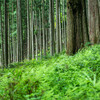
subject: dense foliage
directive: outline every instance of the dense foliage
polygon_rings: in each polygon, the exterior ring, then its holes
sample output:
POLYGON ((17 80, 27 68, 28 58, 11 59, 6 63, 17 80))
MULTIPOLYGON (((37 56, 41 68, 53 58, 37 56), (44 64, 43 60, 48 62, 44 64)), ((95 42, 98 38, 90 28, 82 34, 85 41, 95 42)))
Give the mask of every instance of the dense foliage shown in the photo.
POLYGON ((100 98, 100 45, 94 45, 96 46, 92 46, 85 49, 83 49, 73 56, 66 56, 66 54, 64 53, 60 54, 50 58, 51 57, 48 57, 42 61, 41 60, 35 61, 37 60, 26 61, 19 63, 11 64, 9 69, 0 70, 0 100, 99 100, 100 98), (12 67, 17 67, 15 68, 10 68, 12 67))

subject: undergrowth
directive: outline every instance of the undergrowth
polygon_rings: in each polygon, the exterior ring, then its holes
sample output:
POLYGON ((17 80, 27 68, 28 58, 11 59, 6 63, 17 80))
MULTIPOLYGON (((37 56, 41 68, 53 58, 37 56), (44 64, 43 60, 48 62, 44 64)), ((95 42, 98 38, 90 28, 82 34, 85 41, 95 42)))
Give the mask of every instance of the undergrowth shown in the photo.
POLYGON ((25 61, 20 63, 16 63, 9 66, 16 67, 2 70, 0 70, 0 100, 100 100, 100 45, 94 45, 96 46, 91 46, 85 49, 83 49, 73 56, 68 56, 64 53, 57 55, 54 56, 43 60, 39 60, 37 61, 33 59, 34 60, 29 61, 25 61))

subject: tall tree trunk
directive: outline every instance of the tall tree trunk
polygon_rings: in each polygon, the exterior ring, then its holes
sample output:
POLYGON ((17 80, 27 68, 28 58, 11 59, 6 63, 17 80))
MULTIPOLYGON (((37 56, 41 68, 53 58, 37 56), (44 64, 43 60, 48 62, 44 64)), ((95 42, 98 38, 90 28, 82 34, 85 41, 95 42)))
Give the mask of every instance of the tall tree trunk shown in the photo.
POLYGON ((82 22, 83 26, 82 24, 83 37, 84 44, 87 44, 85 43, 89 42, 88 27, 87 19, 86 10, 86 0, 82 0, 82 8, 83 6, 82 13, 82 22))
MULTIPOLYGON (((31 18, 30 19, 30 36, 29 34, 30 38, 29 36, 30 40, 29 43, 30 41, 30 45, 28 46, 30 46, 29 50, 30 54, 30 58, 28 59, 32 59, 32 28, 31 23, 32 25, 31 18)), ((30 17, 31 17, 31 11, 30 12, 30 17)))
POLYGON ((22 37, 21 32, 21 9, 20 0, 17 0, 17 62, 20 62, 22 59, 22 54, 21 56, 22 52, 21 54, 22 50, 21 48, 22 48, 21 40, 22 42, 21 38, 22 39, 21 35, 22 37))
POLYGON ((54 0, 49 0, 49 9, 50 23, 50 53, 52 57, 54 53, 54 10, 53 12, 54 8, 54 0))
POLYGON ((66 51, 67 49, 67 41, 66 30, 66 26, 65 13, 65 0, 63 0, 63 15, 64 21, 63 22, 64 26, 63 24, 64 34, 64 45, 66 51))
POLYGON ((74 43, 76 41, 76 43, 74 44, 74 52, 77 52, 82 46, 83 45, 83 32, 82 32, 82 8, 81 7, 82 7, 81 2, 79 4, 80 4, 80 6, 78 5, 78 10, 76 11, 76 15, 75 15, 76 16, 74 20, 75 23, 74 24, 75 31, 74 34, 75 34, 75 40, 74 40, 74 43), (79 10, 80 9, 80 10, 79 10), (75 25, 76 24, 76 25, 75 25))
POLYGON ((86 8, 84 4, 82 4, 86 2, 82 0, 83 1, 77 0, 79 1, 75 0, 70 1, 72 0, 67 0, 67 54, 71 55, 72 54, 78 51, 78 49, 80 49, 84 43, 88 42, 88 35, 86 25, 87 25, 86 20, 86 8), (84 19, 84 23, 83 21, 84 19))
POLYGON ((60 45, 59 43, 60 47, 60 52, 62 52, 62 38, 61 25, 61 15, 60 17, 61 12, 60 1, 60 0, 59 1, 59 37, 60 43, 59 41, 60 45))
POLYGON ((22 4, 21 9, 21 17, 22 21, 21 19, 22 23, 21 25, 22 29, 21 27, 22 31, 22 42, 21 40, 22 44, 22 59, 23 61, 26 57, 27 59, 27 0, 24 0, 24 3, 23 0, 21 0, 21 6, 22 4))
POLYGON ((56 1, 56 53, 59 53, 59 5, 60 3, 59 2, 61 1, 57 0, 56 1))
POLYGON ((40 21, 39 26, 39 30, 40 34, 39 32, 40 36, 40 57, 42 60, 42 37, 41 24, 41 14, 39 9, 39 23, 40 21))
POLYGON ((70 0, 67 0, 67 54, 72 55, 74 52, 74 42, 73 44, 74 40, 74 20, 73 9, 70 3, 70 0))
POLYGON ((34 50, 34 33, 33 30, 34 32, 33 27, 33 23, 34 17, 33 4, 33 0, 32 1, 31 14, 31 28, 32 40, 32 59, 36 58, 35 57, 34 50))
POLYGON ((38 60, 38 34, 36 34, 35 37, 36 49, 36 60, 38 60))
POLYGON ((98 0, 88 0, 88 15, 89 19, 88 17, 89 22, 88 20, 89 24, 89 35, 90 41, 92 44, 99 43, 100 43, 100 20, 99 9, 98 0))
POLYGON ((8 64, 12 63, 11 62, 10 58, 11 60, 11 48, 9 47, 11 47, 10 43, 11 45, 10 40, 10 23, 9 19, 10 21, 9 16, 9 12, 8 15, 8 64))
MULTIPOLYGON (((12 41, 13 51, 12 49, 13 53, 13 62, 17 61, 15 59, 16 56, 15 53, 16 55, 15 50, 15 38, 13 34, 14 30, 12 27, 12 41)), ((14 18, 13 13, 12 16, 12 25, 14 25, 14 18)), ((13 1, 13 0, 12 1, 12 13, 14 12, 13 1)))
POLYGON ((64 1, 63 3, 64 0, 62 0, 62 22, 61 26, 62 32, 62 40, 63 46, 65 44, 64 37, 65 39, 64 32, 64 18, 63 20, 64 14, 64 9, 63 5, 64 1))
POLYGON ((44 0, 42 0, 43 5, 42 8, 42 25, 43 37, 43 46, 44 56, 46 56, 46 45, 45 32, 45 24, 44 11, 44 3, 45 5, 44 0))
POLYGON ((48 51, 48 28, 45 28, 46 40, 46 51, 48 51))
POLYGON ((5 32, 5 52, 4 50, 5 54, 5 65, 7 68, 8 64, 8 10, 7 12, 8 7, 7 2, 8 4, 7 0, 4 0, 4 10, 5 8, 4 13, 4 20, 5 32))
POLYGON ((1 39, 0 37, 1 41, 1 45, 0 43, 1 47, 1 53, 0 51, 1 57, 0 55, 1 59, 0 57, 1 60, 0 62, 1 64, 0 65, 4 66, 4 41, 3 37, 4 37, 3 33, 2 20, 2 15, 1 6, 2 2, 0 2, 0 31, 1 39))
POLYGON ((5 57, 4 52, 5 54, 4 49, 5 49, 4 46, 4 25, 2 15, 2 11, 1 14, 1 38, 2 44, 1 42, 2 53, 2 57, 1 61, 2 59, 2 65, 4 69, 5 61, 5 57))
POLYGON ((36 60, 38 60, 38 26, 37 15, 37 11, 36 14, 36 32, 35 37, 36 49, 36 60))
POLYGON ((27 0, 27 58, 29 61, 30 57, 30 27, 29 14, 29 0, 27 0))

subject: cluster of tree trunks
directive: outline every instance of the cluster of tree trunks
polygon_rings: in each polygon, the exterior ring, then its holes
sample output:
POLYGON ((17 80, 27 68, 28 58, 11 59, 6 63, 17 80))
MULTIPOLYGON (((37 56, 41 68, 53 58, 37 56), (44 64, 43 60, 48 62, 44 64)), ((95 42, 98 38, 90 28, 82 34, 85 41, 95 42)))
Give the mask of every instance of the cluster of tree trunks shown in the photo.
POLYGON ((67 0, 67 54, 71 55, 78 51, 81 48, 88 42, 92 43, 90 44, 100 43, 100 7, 99 7, 100 5, 98 0, 67 0), (86 9, 87 8, 89 9, 86 9))
MULTIPOLYGON (((12 1, 7 0, 3 1, 4 0, 0 0, 0 4, 1 4, 0 8, 3 8, 1 9, 0 10, 0 30, 2 42, 1 44, 2 54, 1 56, 2 60, 1 61, 3 66, 7 66, 9 64, 13 62, 19 62, 24 60, 25 59, 34 59, 34 57, 37 61, 39 55, 41 59, 43 57, 41 56, 46 56, 46 52, 48 51, 48 45, 50 45, 50 54, 53 55, 54 53, 54 47, 56 39, 54 40, 55 33, 54 28, 54 2, 53 0, 48 1, 48 2, 44 0, 40 1, 39 0, 40 5, 38 6, 38 1, 36 0, 35 1, 31 0, 31 2, 28 0, 10 0, 12 1), (50 23, 50 27, 46 27, 46 23, 47 25, 50 23), (47 3, 49 8, 46 8, 46 3, 47 3), (46 17, 46 12, 50 12, 47 15, 46 17), (46 9, 48 11, 45 11, 45 7, 46 9), (5 11, 4 13, 2 12, 5 11), (1 17, 4 16, 3 18, 1 17), (4 4, 4 8, 3 6, 4 4), (31 8, 30 6, 31 4, 31 8), (51 12, 50 10, 51 8, 51 12), (4 31, 3 29, 4 27, 4 31), (50 39, 49 37, 50 35, 50 39), (12 5, 11 3, 12 2, 12 5), (9 5, 11 6, 8 6, 9 5), (33 10, 34 9, 36 10, 33 10), (50 19, 50 22, 49 21, 50 19), (4 33, 6 34, 3 34, 4 33)), ((58 18, 57 20, 59 20, 58 18)))
POLYGON ((1 39, 2 41, 0 46, 1 46, 2 53, 1 57, 2 63, 3 66, 7 66, 10 63, 23 61, 25 58, 29 60, 30 59, 36 59, 36 61, 39 57, 42 58, 42 56, 46 56, 47 52, 49 52, 49 47, 50 49, 50 55, 52 56, 56 53, 62 52, 62 50, 66 50, 67 55, 71 55, 75 53, 81 48, 85 46, 86 44, 90 42, 91 44, 100 43, 100 0, 47 0, 49 1, 43 0, 10 0, 12 1, 6 0, 0 0, 0 31, 1 39), (17 22, 17 27, 13 28, 10 28, 14 25, 15 27, 17 22), (11 6, 8 6, 9 2, 12 2, 11 6), (13 14, 15 13, 17 8, 17 14, 13 14), (66 8, 67 10, 67 16, 66 13, 66 8), (3 3, 4 7, 1 5, 3 3), (17 33, 16 31, 17 28, 17 33), (12 34, 15 33, 17 34, 12 34))

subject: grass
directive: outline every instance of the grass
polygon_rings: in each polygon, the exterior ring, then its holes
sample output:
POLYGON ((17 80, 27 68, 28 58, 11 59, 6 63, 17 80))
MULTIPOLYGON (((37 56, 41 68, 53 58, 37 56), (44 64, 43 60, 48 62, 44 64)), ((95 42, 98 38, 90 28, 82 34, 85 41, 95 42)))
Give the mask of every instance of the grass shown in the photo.
POLYGON ((83 49, 73 56, 68 56, 64 53, 62 53, 53 57, 47 58, 41 61, 41 60, 35 61, 37 60, 25 61, 20 63, 16 63, 9 66, 14 67, 16 68, 12 68, 1 70, 0 71, 0 100, 100 100, 100 45, 94 45, 96 46, 91 46, 87 48, 83 49))

